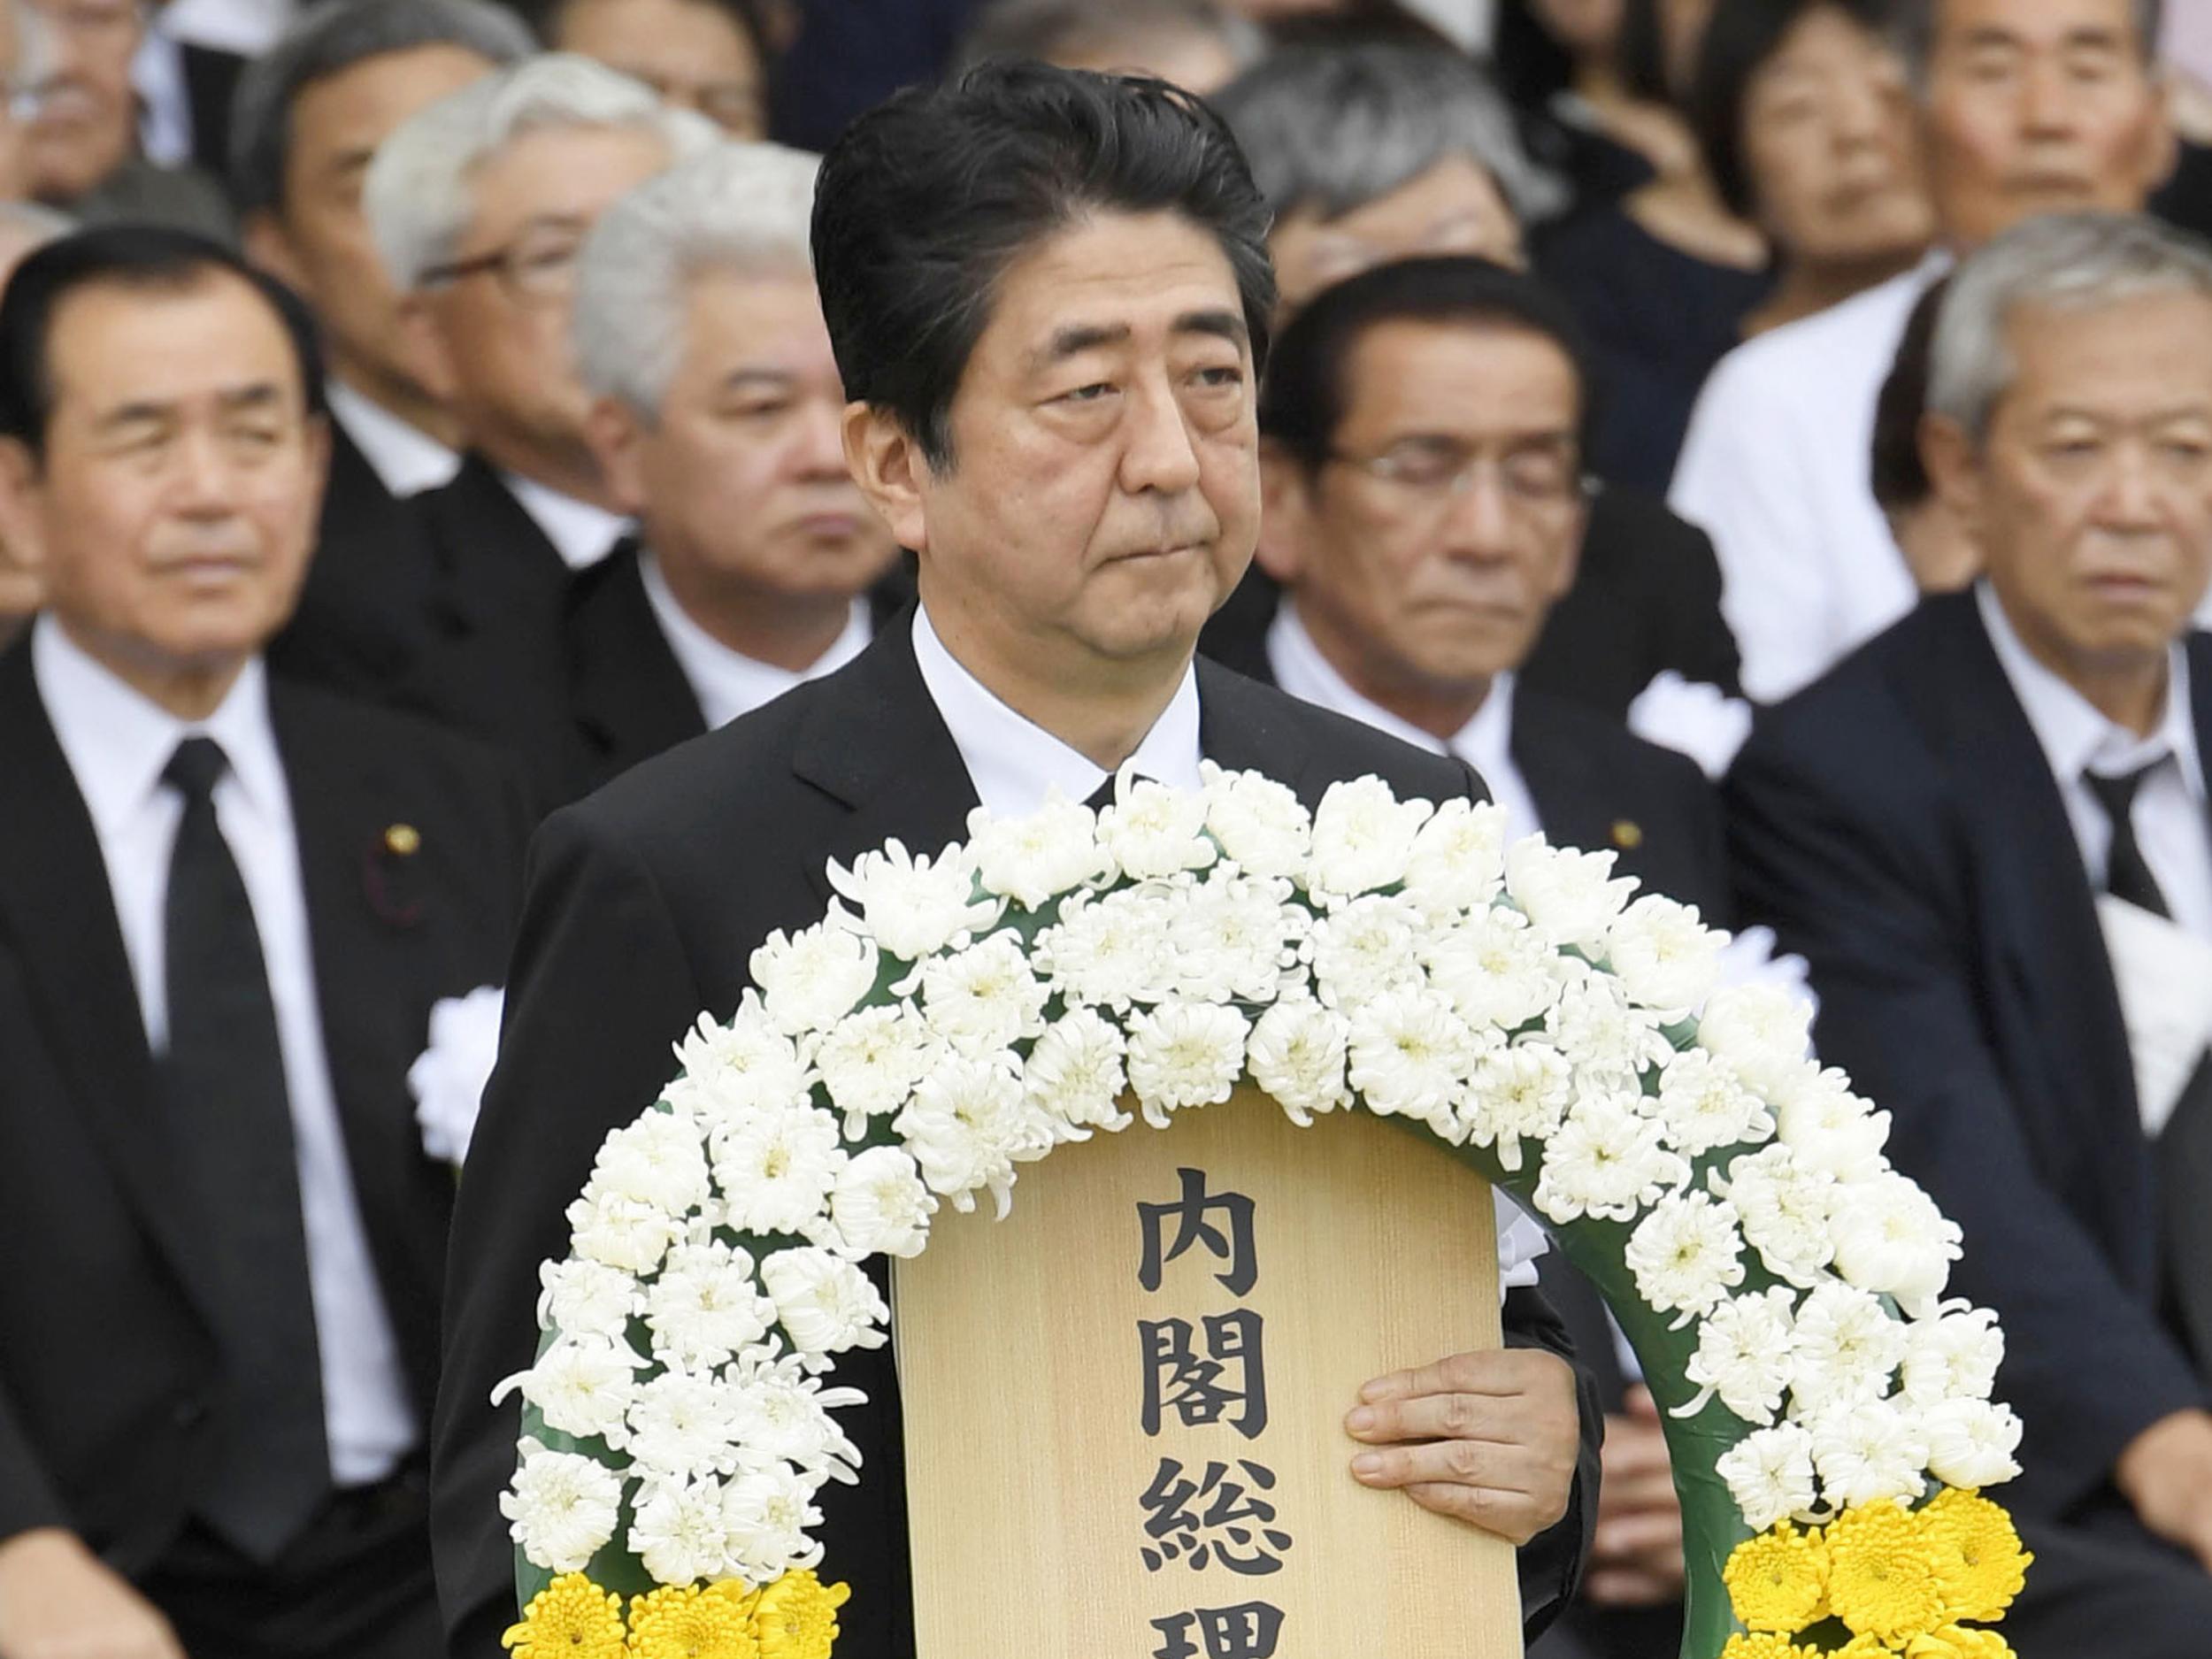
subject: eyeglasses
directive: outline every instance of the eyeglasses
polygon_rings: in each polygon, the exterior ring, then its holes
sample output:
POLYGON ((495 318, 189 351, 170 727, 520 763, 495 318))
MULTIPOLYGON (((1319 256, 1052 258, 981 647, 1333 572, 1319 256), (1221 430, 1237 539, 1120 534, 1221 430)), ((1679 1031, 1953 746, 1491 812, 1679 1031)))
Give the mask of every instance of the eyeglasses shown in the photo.
POLYGON ((426 269, 420 279, 424 285, 443 285, 488 273, 495 274, 513 296, 529 300, 562 300, 572 292, 576 265, 584 242, 581 227, 557 234, 540 227, 527 231, 503 248, 475 257, 426 269))
POLYGON ((1485 475, 1494 475, 1496 488, 1509 510, 1527 515, 1544 515, 1587 500, 1597 490, 1597 480, 1579 472, 1571 445, 1542 445, 1493 453, 1428 439, 1408 440, 1379 453, 1363 456, 1331 449, 1329 461, 1356 469, 1412 503, 1434 511, 1469 494, 1485 475))

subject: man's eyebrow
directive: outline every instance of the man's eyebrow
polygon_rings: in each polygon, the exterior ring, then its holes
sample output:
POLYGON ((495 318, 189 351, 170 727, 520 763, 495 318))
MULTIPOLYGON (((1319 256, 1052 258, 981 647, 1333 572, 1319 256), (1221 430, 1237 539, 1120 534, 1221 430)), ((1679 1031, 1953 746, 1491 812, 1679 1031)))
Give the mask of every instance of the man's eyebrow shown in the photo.
POLYGON ((1049 365, 1101 347, 1125 343, 1131 338, 1133 331, 1127 324, 1079 324, 1064 326, 1056 331, 1037 358, 1041 366, 1049 365))
POLYGON ((720 389, 726 393, 762 388, 784 388, 795 383, 798 377, 786 370, 759 367, 740 367, 730 372, 720 382, 720 389))
POLYGON ((1238 312, 1223 310, 1210 310, 1187 313, 1178 318, 1172 326, 1175 334, 1196 334, 1225 338, 1241 346, 1248 345, 1248 330, 1243 317, 1238 312))
MULTIPOLYGON (((180 407, 176 402, 142 399, 122 403, 103 412, 95 419, 95 428, 104 430, 134 424, 173 419, 180 407)), ((225 389, 217 395, 218 404, 227 411, 255 411, 279 406, 284 402, 285 388, 274 381, 263 381, 225 389)))

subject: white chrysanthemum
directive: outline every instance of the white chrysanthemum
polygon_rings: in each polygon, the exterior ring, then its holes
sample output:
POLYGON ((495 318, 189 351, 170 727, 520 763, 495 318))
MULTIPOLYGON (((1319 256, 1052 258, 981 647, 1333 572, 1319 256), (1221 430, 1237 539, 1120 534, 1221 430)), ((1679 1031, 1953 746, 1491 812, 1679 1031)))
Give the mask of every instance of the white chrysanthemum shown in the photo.
POLYGON ((1164 1128, 1171 1111, 1226 1101, 1242 1073, 1248 1021, 1238 1010, 1219 1004, 1171 1002, 1139 1014, 1129 1027, 1126 1065, 1129 1079, 1148 1124, 1164 1128))
POLYGON ((629 1437, 626 1450, 638 1475, 680 1483, 708 1475, 728 1475, 738 1463, 731 1440, 734 1422, 733 1394, 710 1371, 666 1369, 639 1386, 627 1414, 629 1437))
POLYGON ((1555 1045, 1573 1058, 1580 1087, 1639 1092, 1646 1071, 1671 1064, 1676 1054, 1663 1032, 1664 1014, 1632 1005, 1619 981, 1574 957, 1555 956, 1552 970, 1560 987, 1544 1022, 1555 1045))
POLYGON ((1018 818, 1000 818, 980 806, 968 818, 969 850, 983 887, 1033 911, 1055 898, 1107 876, 1112 868, 1110 856, 1096 837, 1096 816, 1087 804, 1069 802, 1055 788, 1041 809, 1018 818))
POLYGON ((1023 1071, 1026 1096, 1033 1108, 1074 1131, 1098 1129, 1118 1131, 1134 1121, 1118 1104, 1126 1085, 1125 1043, 1120 1029, 1089 1007, 1078 1007, 1050 1025, 1031 1050, 1023 1071))
POLYGON ((680 1244, 670 1252, 664 1269, 645 1292, 645 1312, 657 1355, 687 1368, 710 1368, 764 1340, 777 1315, 773 1305, 757 1289, 753 1259, 747 1251, 710 1237, 700 1242, 680 1244))
POLYGON ((672 1094, 709 1124, 728 1123, 759 1110, 782 1108, 806 1100, 812 1079, 790 1037, 770 1022, 757 991, 749 987, 730 1023, 719 1025, 705 1014, 675 1049, 686 1076, 672 1094))
POLYGON ((1773 1098, 1778 1136, 1802 1163, 1847 1183, 1871 1179, 1887 1167, 1883 1153, 1891 1126, 1890 1113, 1875 1110, 1870 1103, 1853 1092, 1844 1072, 1806 1064, 1786 1076, 1773 1098))
POLYGON ((405 1079, 416 1103, 415 1115, 427 1156, 458 1167, 465 1163, 485 1091, 495 1065, 503 1010, 503 993, 498 987, 480 987, 462 997, 442 998, 434 1004, 428 1016, 426 1048, 410 1066, 405 1079))
POLYGON ((1632 879, 1611 877, 1616 855, 1611 850, 1586 853, 1551 847, 1540 834, 1517 841, 1505 853, 1505 880, 1507 894, 1539 930, 1556 944, 1595 949, 1601 946, 1636 885, 1632 879))
POLYGON ((570 1226, 572 1253, 588 1260, 636 1276, 656 1270, 668 1248, 684 1231, 684 1218, 657 1205, 639 1200, 616 1197, 588 1184, 585 1193, 569 1204, 564 1215, 570 1226))
POLYGON ((1988 1399, 2005 1354, 2005 1338, 1993 1313, 1987 1310, 1961 1307, 1909 1323, 1901 1378, 1902 1394, 1916 1406, 1930 1407, 1949 1399, 1988 1399))
POLYGON ((730 1526, 726 1519, 722 1483, 710 1477, 689 1481, 647 1479, 635 1494, 635 1511, 628 1536, 628 1547, 657 1584, 685 1585, 731 1576, 730 1526))
POLYGON ((1050 992, 1032 971, 1021 938, 1009 931, 979 942, 956 954, 929 959, 920 969, 921 1004, 929 1030, 963 1054, 983 1055, 1010 1048, 1019 1040, 1037 1036, 1043 1029, 1042 1010, 1050 992))
POLYGON ((493 1393, 494 1404, 517 1391, 538 1410, 548 1428, 579 1438, 598 1438, 618 1451, 626 1441, 626 1413, 636 1390, 636 1374, 648 1362, 626 1344, 599 1338, 579 1338, 557 1336, 531 1368, 503 1381, 493 1393))
POLYGON ((795 1353, 810 1363, 850 1349, 880 1348, 888 1339, 884 1329, 890 1311, 872 1281, 858 1266, 821 1248, 800 1247, 772 1254, 761 1264, 761 1282, 776 1307, 781 1325, 795 1353))
POLYGON ((1392 990, 1417 986, 1422 980, 1420 949, 1425 937, 1422 917, 1409 901, 1399 895, 1371 895, 1351 901, 1314 924, 1310 944, 1313 978, 1321 1002, 1348 1012, 1392 990))
POLYGON ((1718 980, 1720 957, 1728 936, 1704 925, 1695 909, 1653 894, 1635 900, 1609 926, 1605 945, 1608 964, 1634 1002, 1678 1017, 1704 1002, 1718 980))
POLYGON ((1798 1162, 1788 1147, 1776 1144, 1733 1160, 1724 1179, 1713 1177, 1714 1189, 1726 1195, 1736 1209, 1745 1236, 1770 1272, 1803 1289, 1815 1285, 1832 1258, 1833 1248, 1828 1223, 1837 1185, 1830 1176, 1798 1162))
POLYGON ((1070 1006, 1087 1004, 1119 1010, 1164 1001, 1172 987, 1173 961, 1159 944, 1172 918, 1172 903, 1164 886, 1148 884, 1100 895, 1079 892, 1062 903, 1055 925, 1040 934, 1032 949, 1032 966, 1070 1006))
POLYGON ((1462 1018, 1479 1030, 1487 1026, 1511 1033, 1546 1015, 1555 999, 1557 986, 1550 967, 1555 956, 1550 945, 1519 912, 1502 906, 1479 910, 1425 944, 1422 955, 1431 982, 1451 997, 1462 1018))
POLYGON ((1778 986, 1755 983, 1723 987, 1709 998, 1700 1018, 1697 1042, 1709 1052, 1727 1062, 1747 1086, 1768 1099, 1784 1089, 1805 1064, 1809 1047, 1810 1004, 1778 986))
POLYGON ((1351 1095, 1346 1075, 1348 1030, 1343 1015, 1313 1000, 1278 1001, 1256 1021, 1246 1048, 1252 1079, 1300 1126, 1309 1126, 1314 1115, 1334 1111, 1350 1105, 1351 1095))
POLYGON ((686 1216, 703 1204, 710 1193, 710 1171, 699 1125, 687 1116, 654 1108, 607 1136, 596 1156, 589 1181, 590 1189, 610 1198, 649 1204, 676 1216, 686 1216))
POLYGON ((1172 964, 1171 972, 1175 997, 1183 1001, 1263 1003, 1274 1001, 1286 970, 1297 964, 1296 941, 1305 935, 1308 912, 1291 903, 1291 883, 1280 878, 1261 879, 1219 870, 1174 896, 1164 944, 1172 964))
POLYGON ((1885 1398, 1907 1351, 1907 1328, 1873 1294, 1830 1279, 1816 1287, 1797 1310, 1791 1356, 1791 1406, 1793 1417, 1807 1418, 1885 1398))
POLYGON ((1478 1065, 1463 1110, 1469 1136, 1479 1145, 1494 1145, 1504 1170, 1517 1171, 1523 1164, 1522 1141, 1546 1141, 1559 1129, 1573 1097, 1573 1071, 1564 1056, 1547 1043, 1529 1041, 1486 1053, 1478 1065))
POLYGON ((824 1379, 807 1371, 798 1356, 787 1355, 776 1361, 746 1369, 726 1383, 732 1402, 732 1439, 741 1468, 750 1471, 787 1464, 815 1479, 832 1478, 848 1485, 857 1483, 861 1454, 829 1414, 833 1410, 866 1402, 866 1395, 856 1388, 825 1386, 824 1379))
POLYGON ((1532 1202, 1551 1221, 1563 1224, 1587 1215, 1627 1222, 1670 1189, 1680 1187, 1691 1176, 1689 1163, 1665 1147, 1663 1125, 1640 1112, 1637 1098, 1624 1094, 1595 1094, 1578 1099, 1545 1148, 1543 1169, 1532 1202))
POLYGON ((932 1191, 952 1199, 956 1210, 972 1210, 974 1192, 988 1187, 996 1197, 1002 1216, 1009 1204, 1015 1158, 1039 1156, 1055 1142, 1048 1120, 1027 1106, 1022 1078, 1010 1054, 979 1059, 951 1056, 924 1079, 894 1125, 932 1191))
POLYGON ((1698 1347, 1686 1365, 1686 1376, 1703 1392, 1682 1415, 1692 1415, 1713 1394, 1736 1417, 1760 1427, 1773 1424, 1791 1374, 1791 1345, 1793 1333, 1793 1293, 1778 1286, 1758 1294, 1736 1296, 1719 1304, 1700 1325, 1698 1347))
POLYGON ((738 1231, 759 1233, 800 1233, 818 1226, 829 1193, 845 1161, 835 1118, 808 1106, 757 1114, 733 1127, 716 1132, 712 1145, 714 1175, 727 1205, 728 1224, 738 1231))
POLYGON ((1908 1177, 1893 1171, 1843 1186, 1833 1206, 1831 1225, 1835 1248, 1835 1268, 1844 1279, 1863 1288, 1892 1295, 1909 1316, 1919 1317, 1933 1312, 1948 1279, 1951 1264, 1962 1256, 1962 1230, 1945 1217, 1932 1199, 1908 1177))
POLYGON ((642 1311, 643 1302, 636 1278, 631 1272, 588 1258, 572 1257, 560 1262, 542 1262, 540 1271, 541 1292, 537 1307, 539 1324, 572 1335, 624 1339, 631 1319, 642 1311))
POLYGON ((928 1193, 912 1156, 896 1147, 874 1147, 854 1155, 840 1172, 830 1198, 831 1216, 845 1251, 856 1257, 884 1255, 904 1258, 921 1254, 937 1201, 928 1193))
POLYGON ((1002 900, 976 895, 976 874, 971 854, 964 847, 949 847, 935 857, 910 854, 901 841, 893 838, 880 849, 861 853, 849 870, 833 859, 827 864, 829 885, 856 908, 858 926, 889 955, 911 963, 945 949, 958 949, 995 924, 1004 906, 1002 900))
POLYGON ((1442 993, 1425 987, 1390 990, 1349 1010, 1348 1048, 1349 1079, 1370 1110, 1379 1116, 1403 1116, 1424 1119, 1440 1135, 1454 1141, 1465 1138, 1454 1113, 1480 1054, 1475 1036, 1442 993))
POLYGON ((1401 883, 1405 878, 1417 833, 1434 809, 1423 800, 1399 802, 1385 782, 1372 775, 1333 785, 1325 793, 1316 815, 1304 886, 1319 901, 1331 903, 1401 883))
POLYGON ((1808 1425, 1812 1443, 1812 1459, 1826 1504, 1837 1509, 1886 1502, 1916 1502, 1925 1490, 1930 1446, 1919 1424, 1890 1402, 1865 1402, 1822 1415, 1808 1425))
POLYGON ((557 1574, 582 1571, 595 1554, 612 1540, 618 1521, 623 1478, 592 1457, 546 1449, 535 1438, 525 1437, 518 1443, 519 1463, 510 1489, 499 1500, 500 1511, 511 1523, 511 1535, 529 1562, 557 1574))
POLYGON ((1311 818, 1289 787, 1256 772, 1226 772, 1210 761, 1201 761, 1206 803, 1206 827, 1227 857, 1248 874, 1263 878, 1292 878, 1303 873, 1310 849, 1311 818))
POLYGON ((1792 1424, 1755 1431, 1716 1460, 1716 1472, 1726 1485, 1747 1526, 1755 1532, 1763 1532, 1782 1521, 1813 1509, 1816 1500, 1811 1436, 1806 1430, 1792 1424))
POLYGON ((833 903, 831 918, 790 936, 777 929, 749 956, 750 980, 760 989, 765 1016, 778 1028, 791 1034, 827 1031, 873 990, 880 970, 880 954, 872 941, 852 929, 841 907, 833 903))
POLYGON ((872 1117, 889 1116, 902 1108, 929 1064, 933 1051, 929 1029, 910 1003, 862 1008, 842 1019, 820 1040, 814 1055, 816 1071, 833 1106, 843 1114, 846 1138, 861 1139, 872 1117))
POLYGON ((1115 779, 1115 801, 1099 814, 1098 838, 1118 867, 1128 879, 1139 880, 1164 878, 1211 865, 1217 855, 1217 845, 1204 834, 1209 806, 1204 795, 1179 791, 1151 780, 1138 778, 1125 767, 1115 779))
POLYGON ((771 1584, 788 1571, 810 1568, 821 1561, 824 1547, 809 1540, 822 1518, 812 1500, 821 1483, 786 1465, 773 1464, 744 1473, 728 1484, 721 1506, 721 1520, 733 1572, 751 1584, 771 1584))
POLYGON ((1440 917, 1490 905, 1502 888, 1507 814, 1498 804, 1456 798, 1443 802, 1417 833, 1407 864, 1402 890, 1425 914, 1440 917))
POLYGON ((1971 1490, 2003 1484, 2022 1472, 2016 1455, 2023 1436, 2023 1424, 2009 1407, 1980 1400, 1950 1399, 1920 1412, 1919 1427, 1928 1441, 1927 1470, 1948 1486, 1971 1490))
POLYGON ((1729 1291, 1744 1282, 1743 1242, 1732 1208, 1703 1193, 1663 1196, 1631 1234, 1624 1249, 1624 1262, 1634 1275, 1639 1292, 1648 1305, 1663 1312, 1678 1312, 1684 1317, 1677 1325, 1708 1313, 1727 1299, 1729 1291))
POLYGON ((1675 1148, 1693 1158, 1716 1149, 1741 1143, 1763 1141, 1772 1135, 1776 1125, 1763 1102, 1740 1084, 1731 1069, 1709 1055, 1695 1050, 1678 1056, 1660 1074, 1657 1110, 1675 1148))

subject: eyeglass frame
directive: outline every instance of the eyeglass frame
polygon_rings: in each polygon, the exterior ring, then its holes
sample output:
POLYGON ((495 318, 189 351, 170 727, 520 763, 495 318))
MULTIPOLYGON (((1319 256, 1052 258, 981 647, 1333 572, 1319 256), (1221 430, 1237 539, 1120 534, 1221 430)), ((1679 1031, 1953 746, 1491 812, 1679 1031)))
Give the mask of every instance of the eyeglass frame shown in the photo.
POLYGON ((589 227, 578 220, 548 219, 530 223, 502 247, 465 259, 451 261, 423 270, 419 279, 419 287, 444 286, 488 273, 495 274, 511 296, 529 301, 564 298, 572 290, 573 271, 588 234, 589 227), (572 227, 577 234, 562 264, 569 276, 557 289, 534 288, 517 273, 517 256, 527 240, 546 229, 572 227))

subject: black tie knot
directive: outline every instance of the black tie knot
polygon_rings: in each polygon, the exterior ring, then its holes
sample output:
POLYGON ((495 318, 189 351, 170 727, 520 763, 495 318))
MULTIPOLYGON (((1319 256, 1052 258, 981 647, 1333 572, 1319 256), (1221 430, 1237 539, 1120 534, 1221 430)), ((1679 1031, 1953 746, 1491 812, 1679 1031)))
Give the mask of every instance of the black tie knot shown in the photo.
POLYGON ((165 782, 179 791, 188 803, 211 801, 215 786, 229 770, 229 760, 218 741, 201 734, 182 739, 162 774, 165 782))
POLYGON ((2082 780, 2107 814, 2112 831, 2108 857, 2106 889, 2113 895, 2162 917, 2170 915, 2162 890, 2143 853, 2133 826, 2132 808, 2145 780, 2172 757, 2164 755, 2127 773, 2109 777, 2085 771, 2082 780))

